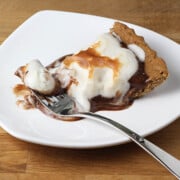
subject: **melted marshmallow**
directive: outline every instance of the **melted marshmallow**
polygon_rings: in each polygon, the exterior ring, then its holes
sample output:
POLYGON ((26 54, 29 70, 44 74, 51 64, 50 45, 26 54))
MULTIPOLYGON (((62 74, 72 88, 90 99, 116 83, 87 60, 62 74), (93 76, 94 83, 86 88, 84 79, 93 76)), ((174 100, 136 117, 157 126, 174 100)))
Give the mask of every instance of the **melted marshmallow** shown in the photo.
POLYGON ((130 50, 134 52, 137 57, 138 57, 140 61, 144 62, 145 58, 145 53, 142 48, 141 49, 138 45, 134 44, 129 44, 128 47, 130 50))
MULTIPOLYGON (((107 57, 114 61, 118 61, 119 65, 118 72, 114 77, 114 70, 112 67, 108 66, 101 67, 97 66, 93 67, 93 72, 91 76, 89 76, 91 68, 86 68, 80 65, 78 61, 74 61, 72 56, 72 62, 68 66, 63 62, 60 68, 65 67, 71 70, 65 75, 73 77, 77 83, 72 83, 68 90, 69 95, 75 98, 79 105, 79 109, 83 111, 90 111, 90 99, 100 95, 106 98, 111 98, 116 97, 117 94, 121 94, 121 99, 126 93, 130 87, 128 80, 134 75, 138 68, 138 63, 134 54, 131 50, 121 47, 118 39, 113 36, 109 33, 101 35, 98 40, 90 47, 101 57, 107 57)), ((62 77, 59 73, 59 80, 64 79, 65 73, 62 77)), ((64 84, 68 84, 68 82, 63 82, 64 84)), ((86 61, 86 57, 82 60, 86 61)), ((76 59, 79 54, 76 55, 76 59)), ((83 59, 78 59, 81 60, 83 59)))
POLYGON ((37 60, 33 60, 26 65, 26 70, 24 78, 24 81, 25 85, 32 89, 37 91, 43 94, 49 94, 54 90, 55 86, 55 81, 51 74, 47 71, 47 69, 43 67, 44 66, 40 63, 41 62, 37 60))

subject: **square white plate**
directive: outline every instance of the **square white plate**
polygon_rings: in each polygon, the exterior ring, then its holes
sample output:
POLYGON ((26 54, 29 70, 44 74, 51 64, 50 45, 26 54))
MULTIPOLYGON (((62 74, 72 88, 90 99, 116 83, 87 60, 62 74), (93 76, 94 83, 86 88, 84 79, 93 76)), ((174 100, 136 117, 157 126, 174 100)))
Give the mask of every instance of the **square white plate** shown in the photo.
MULTIPOLYGON (((106 18, 82 14, 56 11, 41 11, 32 16, 10 35, 0 48, 0 62, 1 60, 0 73, 1 90, 0 97, 0 125, 10 134, 20 139, 31 142, 46 145, 59 147, 76 148, 91 148, 109 146, 127 142, 129 139, 116 129, 103 123, 88 119, 72 122, 59 121, 46 116, 37 110, 23 110, 16 106, 16 98, 11 90, 16 84, 21 82, 14 74, 15 70, 20 66, 25 64, 32 59, 39 59, 45 65, 47 65, 59 57, 76 52, 92 43, 101 33, 108 32, 115 20, 106 18)), ((162 85, 148 95, 136 101, 132 106, 125 110, 119 111, 103 111, 99 113, 120 122, 143 136, 150 134, 166 126, 179 116, 180 92, 180 46, 171 40, 161 35, 147 29, 129 23, 125 23, 130 27, 134 28, 137 34, 144 36, 149 45, 157 51, 158 55, 165 59, 170 73, 168 80, 162 85)))

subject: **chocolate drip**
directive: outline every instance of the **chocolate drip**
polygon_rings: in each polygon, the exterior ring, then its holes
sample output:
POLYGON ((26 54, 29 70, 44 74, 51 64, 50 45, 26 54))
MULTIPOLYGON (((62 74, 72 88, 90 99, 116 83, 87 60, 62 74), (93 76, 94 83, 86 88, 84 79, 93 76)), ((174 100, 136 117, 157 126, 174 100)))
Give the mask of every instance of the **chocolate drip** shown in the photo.
MULTIPOLYGON (((144 70, 144 62, 141 62, 139 59, 138 62, 138 71, 133 75, 129 81, 131 86, 130 89, 134 89, 133 88, 138 90, 143 89, 144 89, 146 85, 146 81, 148 78, 148 77, 144 70)), ((136 58, 138 59, 137 56, 136 58)))

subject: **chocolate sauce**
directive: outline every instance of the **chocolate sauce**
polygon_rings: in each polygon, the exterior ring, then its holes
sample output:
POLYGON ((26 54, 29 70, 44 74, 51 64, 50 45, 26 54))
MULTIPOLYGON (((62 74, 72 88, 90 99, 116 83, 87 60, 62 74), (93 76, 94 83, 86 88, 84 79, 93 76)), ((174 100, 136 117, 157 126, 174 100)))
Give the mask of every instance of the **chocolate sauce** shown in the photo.
MULTIPOLYGON (((138 90, 143 89, 144 89, 147 83, 146 84, 146 79, 147 81, 148 77, 144 70, 144 63, 139 60, 138 61, 138 71, 133 75, 129 81, 131 86, 130 89, 134 88, 138 90)), ((137 56, 136 59, 138 59, 137 56)))
POLYGON ((132 103, 132 101, 128 101, 128 102, 123 101, 123 103, 118 103, 119 99, 119 97, 111 98, 106 98, 99 95, 95 97, 90 100, 91 106, 91 110, 89 111, 94 112, 102 110, 122 110, 128 108, 132 103))
POLYGON ((48 70, 52 68, 57 68, 55 67, 59 66, 60 62, 61 64, 62 62, 66 57, 74 55, 72 54, 67 54, 69 55, 65 55, 57 59, 47 66, 46 67, 48 70))

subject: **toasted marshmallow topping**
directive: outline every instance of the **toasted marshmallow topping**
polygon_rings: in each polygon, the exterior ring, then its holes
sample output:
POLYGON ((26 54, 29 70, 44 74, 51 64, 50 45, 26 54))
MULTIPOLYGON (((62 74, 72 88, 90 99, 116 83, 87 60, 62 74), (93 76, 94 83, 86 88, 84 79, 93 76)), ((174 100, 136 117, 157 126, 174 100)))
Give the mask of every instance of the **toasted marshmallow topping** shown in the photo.
POLYGON ((129 44, 128 47, 130 50, 134 52, 137 57, 138 57, 140 61, 144 62, 145 58, 145 53, 142 48, 141 49, 138 45, 134 44, 129 44))
POLYGON ((46 94, 50 94, 54 91, 55 87, 55 81, 51 74, 47 71, 47 69, 43 67, 43 65, 39 62, 41 61, 36 60, 32 60, 32 61, 28 63, 25 67, 24 81, 25 85, 34 90, 38 91, 39 93, 46 94))
POLYGON ((78 53, 72 56, 65 59, 61 64, 59 73, 63 69, 69 69, 70 71, 59 74, 59 80, 68 85, 68 94, 76 99, 79 105, 79 109, 83 111, 90 111, 90 99, 97 96, 102 96, 106 98, 112 98, 120 95, 120 101, 130 87, 130 85, 128 81, 138 69, 138 63, 136 59, 135 54, 130 50, 126 48, 121 47, 119 40, 109 33, 101 35, 96 43, 86 50, 78 53), (70 78, 65 78, 68 82, 64 82, 65 76, 69 76, 70 78), (71 82, 72 77, 74 80, 75 78, 75 83, 71 82))
POLYGON ((127 48, 121 46, 122 44, 119 39, 109 33, 107 33, 100 36, 95 43, 91 45, 88 49, 81 51, 71 56, 67 56, 63 61, 53 68, 46 69, 38 60, 34 60, 29 63, 25 67, 24 81, 25 85, 43 94, 51 94, 55 88, 56 84, 56 81, 59 81, 61 86, 60 88, 64 88, 67 90, 67 94, 71 96, 75 99, 77 107, 79 111, 91 111, 91 99, 97 96, 101 96, 105 98, 114 98, 119 99, 118 103, 120 104, 125 94, 126 94, 130 87, 129 79, 133 76, 138 69, 138 63, 136 57, 137 57, 142 61, 146 58, 143 50, 138 46, 134 44, 127 45, 127 48))

